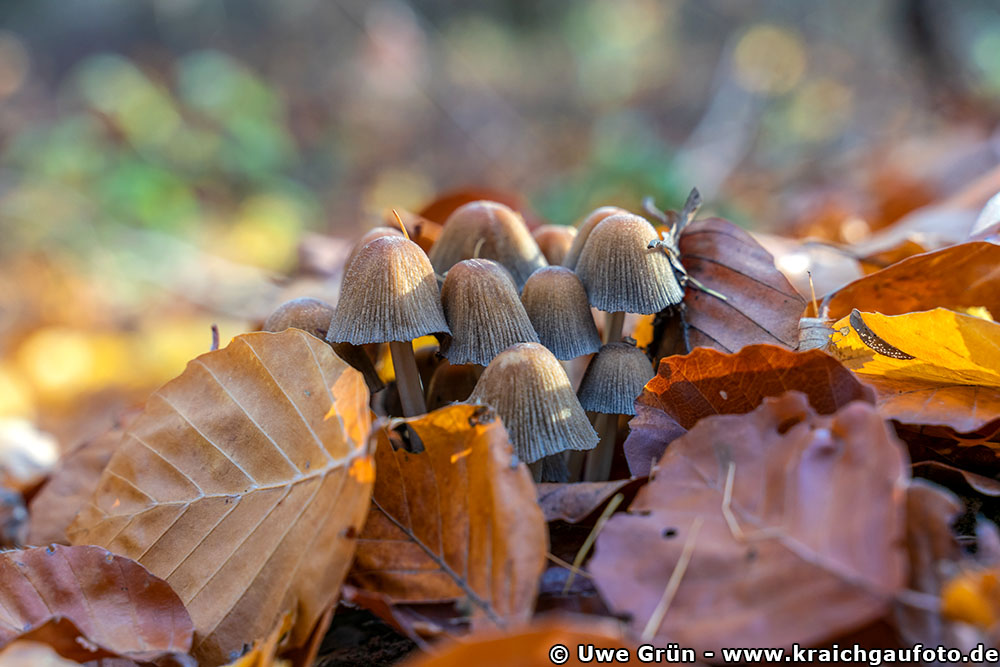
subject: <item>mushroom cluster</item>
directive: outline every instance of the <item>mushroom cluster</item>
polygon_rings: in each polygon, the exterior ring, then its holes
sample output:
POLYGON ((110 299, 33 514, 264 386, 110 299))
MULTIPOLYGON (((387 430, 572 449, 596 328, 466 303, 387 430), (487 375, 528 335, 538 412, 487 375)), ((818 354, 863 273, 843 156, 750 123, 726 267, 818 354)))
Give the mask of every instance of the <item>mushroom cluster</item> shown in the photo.
MULTIPOLYGON (((325 338, 346 361, 363 372, 375 396, 384 381, 395 387, 402 416, 413 417, 451 402, 489 404, 504 422, 517 458, 529 465, 537 481, 601 480, 608 479, 616 451, 619 415, 634 415, 634 401, 654 373, 650 360, 623 331, 625 313, 650 315, 679 306, 684 295, 678 260, 647 219, 616 207, 601 207, 585 217, 577 228, 544 225, 531 233, 520 214, 498 202, 474 201, 453 210, 427 253, 409 238, 406 228, 377 228, 365 234, 349 255, 336 309, 313 300, 283 305, 266 323, 270 331, 293 325, 325 338), (589 360, 577 393, 566 369, 571 359, 589 360), (435 353, 423 356, 419 368, 412 341, 430 335, 435 353), (603 342, 593 308, 605 312, 603 342), (391 373, 375 372, 389 365, 383 358, 391 359, 391 373), (368 354, 375 347, 377 366, 368 354), (589 452, 584 467, 581 452, 589 452)), ((392 403, 372 398, 377 411, 393 412, 392 403)))

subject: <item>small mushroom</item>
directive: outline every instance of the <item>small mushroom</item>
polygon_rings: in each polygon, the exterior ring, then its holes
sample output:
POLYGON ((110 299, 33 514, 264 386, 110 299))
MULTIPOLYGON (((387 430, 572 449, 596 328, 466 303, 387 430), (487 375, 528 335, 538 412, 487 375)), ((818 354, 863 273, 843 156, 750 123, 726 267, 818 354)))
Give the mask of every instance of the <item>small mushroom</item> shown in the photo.
POLYGON ((585 476, 588 481, 606 481, 610 474, 617 437, 618 415, 635 415, 634 403, 648 381, 654 377, 655 373, 649 360, 630 337, 624 341, 612 342, 604 345, 592 360, 585 373, 578 391, 579 400, 586 411, 598 414, 596 426, 601 439, 596 449, 591 452, 587 459, 585 476))
POLYGON ((681 303, 684 293, 667 254, 649 246, 650 240, 658 238, 655 228, 645 218, 629 213, 610 215, 596 225, 589 235, 578 260, 575 270, 586 290, 590 304, 607 313, 608 318, 605 330, 605 342, 614 342, 621 339, 625 313, 652 314, 681 303))
POLYGON ((403 237, 389 235, 374 239, 361 248, 346 272, 338 305, 330 325, 327 340, 357 345, 388 341, 404 415, 410 417, 426 413, 420 381, 411 341, 423 335, 450 332, 442 310, 438 285, 428 258, 418 245, 403 237))
POLYGON ((518 458, 530 465, 537 480, 542 480, 543 467, 548 481, 566 481, 567 472, 563 452, 570 450, 590 450, 598 443, 598 436, 590 424, 562 366, 549 350, 537 343, 519 343, 503 351, 485 369, 469 399, 470 403, 484 403, 493 407, 504 423, 518 458), (542 464, 545 457, 554 457, 542 464))
POLYGON ((566 225, 543 224, 536 228, 532 233, 533 237, 550 265, 556 266, 562 263, 577 234, 577 228, 566 225))
POLYGON ((482 372, 482 367, 474 364, 454 365, 445 360, 441 360, 436 366, 427 384, 426 397, 428 411, 432 411, 452 403, 465 401, 471 394, 482 372))
POLYGON ((609 216, 629 212, 624 209, 614 206, 604 206, 596 209, 586 216, 577 226, 577 232, 562 262, 563 266, 574 270, 586 241, 594 227, 609 216))
POLYGON ((451 339, 443 345, 442 354, 452 364, 477 364, 485 366, 506 348, 521 342, 539 342, 538 337, 520 300, 513 280, 507 270, 495 261, 480 259, 469 259, 457 263, 449 270, 441 290, 441 297, 444 313, 451 332, 451 339))
POLYGON ((510 272, 519 290, 533 271, 547 264, 544 256, 525 224, 522 217, 505 205, 489 201, 474 201, 461 206, 450 215, 429 254, 432 265, 439 274, 445 274, 453 266, 464 259, 481 258, 495 260, 510 272))
POLYGON ((584 287, 574 272, 562 266, 550 266, 535 271, 525 284, 521 296, 521 300, 541 343, 551 351, 560 361, 599 351, 601 343, 584 287))

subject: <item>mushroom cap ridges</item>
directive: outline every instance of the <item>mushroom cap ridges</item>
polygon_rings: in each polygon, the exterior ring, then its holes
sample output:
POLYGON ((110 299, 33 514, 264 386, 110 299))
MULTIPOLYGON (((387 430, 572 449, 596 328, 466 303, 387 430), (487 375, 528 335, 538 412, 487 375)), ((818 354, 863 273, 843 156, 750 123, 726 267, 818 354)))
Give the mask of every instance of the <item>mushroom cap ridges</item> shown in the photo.
POLYGON ((288 328, 296 328, 307 332, 323 340, 328 331, 334 310, 332 306, 324 301, 311 297, 300 297, 283 303, 270 314, 262 326, 262 331, 275 332, 281 332, 288 328))
POLYGON ((563 260, 562 265, 570 269, 574 269, 587 239, 595 226, 609 216, 629 212, 624 209, 614 206, 603 206, 596 209, 589 214, 580 222, 575 236, 563 260))
POLYGON ((340 297, 327 337, 331 342, 345 342, 360 344, 396 341, 409 341, 424 335, 450 332, 441 307, 438 284, 427 255, 415 243, 399 236, 382 236, 369 242, 358 251, 343 280, 340 297))
POLYGON ((438 273, 445 273, 459 261, 476 257, 495 260, 510 272, 519 290, 533 271, 548 264, 542 252, 526 226, 521 216, 505 205, 489 201, 474 201, 459 207, 447 219, 429 255, 432 264, 438 273))
POLYGON ((469 403, 484 403, 493 407, 504 423, 518 457, 528 464, 553 454, 568 450, 588 450, 596 446, 599 439, 574 392, 565 371, 557 359, 542 345, 535 343, 522 343, 510 347, 497 356, 484 371, 470 397, 469 403))
POLYGON ((574 272, 564 267, 550 266, 538 270, 530 276, 522 291, 521 300, 541 343, 559 359, 570 359, 595 352, 601 347, 600 339, 584 287, 574 272))
POLYGON ((634 402, 648 381, 656 375, 651 363, 644 353, 633 344, 628 342, 614 342, 604 345, 588 366, 581 383, 578 393, 580 401, 585 410, 597 413, 635 415, 634 402))
POLYGON ((451 331, 451 339, 441 352, 453 364, 473 363, 485 366, 506 348, 521 342, 538 342, 538 337, 519 298, 512 278, 505 268, 492 260, 471 259, 459 262, 450 269, 441 290, 441 299, 445 315, 451 331))
POLYGON ((373 240, 385 236, 403 236, 401 229, 384 226, 379 226, 371 229, 361 236, 352 248, 344 263, 345 271, 349 268, 354 259, 363 247, 373 240))
POLYGON ((668 257, 663 250, 648 247, 649 242, 658 238, 655 228, 645 218, 627 213, 609 216, 600 222, 590 234, 578 260, 575 270, 586 290, 590 304, 604 311, 652 314, 680 303, 685 295, 668 257))

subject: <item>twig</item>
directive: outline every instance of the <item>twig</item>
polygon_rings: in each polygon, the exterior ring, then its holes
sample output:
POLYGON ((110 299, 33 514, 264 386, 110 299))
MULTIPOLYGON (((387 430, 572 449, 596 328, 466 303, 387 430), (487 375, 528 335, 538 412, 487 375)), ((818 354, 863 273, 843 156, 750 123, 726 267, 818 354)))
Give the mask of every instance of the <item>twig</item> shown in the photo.
POLYGON ((396 209, 392 209, 392 213, 394 216, 396 221, 401 229, 403 236, 408 240, 410 240, 410 237, 406 228, 399 214, 396 209))
POLYGON ((641 635, 643 641, 650 641, 656 634, 660 627, 685 573, 692 556, 698 533, 704 521, 703 517, 697 516, 691 524, 690 530, 683 546, 681 554, 669 579, 666 587, 660 600, 649 619, 641 635))
POLYGON ((594 577, 584 570, 560 558, 549 552, 547 552, 545 557, 554 563, 570 571, 572 575, 578 575, 590 579, 594 577))
POLYGON ((211 344, 210 351, 216 351, 219 349, 220 341, 220 336, 218 326, 215 322, 211 326, 211 344))
POLYGON ((727 524, 733 536, 738 542, 745 543, 746 541, 745 535, 740 526, 736 517, 731 508, 732 496, 732 492, 736 468, 735 462, 730 461, 728 465, 721 510, 727 524))
POLYGON ((595 524, 595 525, 576 555, 572 564, 574 569, 570 571, 570 575, 564 585, 562 592, 563 594, 567 593, 574 579, 574 570, 579 568, 596 539, 598 535, 611 515, 624 498, 623 493, 617 493, 609 502, 595 524))

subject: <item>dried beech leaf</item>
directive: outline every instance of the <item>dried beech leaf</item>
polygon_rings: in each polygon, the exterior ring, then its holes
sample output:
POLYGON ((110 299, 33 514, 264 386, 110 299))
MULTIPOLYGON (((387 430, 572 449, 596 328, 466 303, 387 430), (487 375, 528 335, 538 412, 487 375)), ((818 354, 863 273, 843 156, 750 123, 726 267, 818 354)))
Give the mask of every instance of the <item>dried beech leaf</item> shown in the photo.
POLYGON ((874 401, 872 392, 834 358, 818 350, 796 352, 772 345, 751 345, 734 354, 726 354, 707 348, 697 349, 687 355, 662 359, 657 375, 648 383, 636 401, 636 417, 629 422, 630 433, 624 447, 632 475, 648 474, 651 461, 661 455, 668 444, 705 417, 712 415, 745 413, 757 408, 766 397, 778 396, 792 389, 806 393, 812 407, 820 414, 829 414, 855 400, 874 401))
POLYGON ((358 542, 356 560, 350 576, 353 585, 384 594, 397 604, 465 600, 473 615, 473 625, 511 625, 529 620, 548 546, 545 521, 536 499, 531 476, 525 464, 512 465, 512 449, 503 425, 488 407, 459 404, 443 408, 420 418, 405 421, 417 434, 425 449, 420 454, 393 447, 387 428, 376 431, 375 457, 378 474, 373 492, 371 512, 358 542))
POLYGON ((536 483, 539 503, 547 521, 564 521, 568 523, 579 523, 598 513, 616 493, 622 493, 629 497, 633 496, 645 482, 645 478, 631 478, 604 482, 550 483, 536 483))
POLYGON ((658 464, 656 475, 640 492, 627 513, 612 516, 597 539, 596 552, 588 567, 600 592, 614 610, 630 614, 632 629, 642 632, 661 599, 687 542, 692 544, 691 558, 657 634, 658 641, 675 641, 699 651, 731 647, 813 645, 882 618, 894 595, 905 584, 904 519, 908 467, 905 452, 872 405, 856 401, 830 416, 817 416, 802 393, 790 392, 777 399, 768 399, 751 414, 710 416, 672 444, 658 464), (724 504, 727 485, 731 487, 731 502, 724 504), (696 533, 693 523, 703 521, 696 533))
POLYGON ((994 314, 1000 313, 1000 246, 982 240, 953 246, 936 251, 914 256, 850 283, 825 299, 826 314, 830 319, 837 320, 850 314, 853 309, 890 315, 894 315, 943 307, 955 309, 969 307, 984 307, 994 314))
POLYGON ((293 618, 291 612, 286 612, 268 635, 262 639, 256 640, 250 650, 235 661, 228 663, 225 667, 275 667, 279 648, 279 643, 283 636, 291 629, 293 618))
POLYGON ((775 266, 772 256, 746 232, 728 221, 714 218, 693 222, 682 234, 679 242, 682 262, 689 274, 710 289, 725 296, 724 301, 689 284, 684 299, 689 349, 709 347, 728 352, 756 343, 780 344, 793 349, 798 346, 798 324, 806 303, 788 280, 775 266))
POLYGON ((192 654, 203 664, 220 664, 240 656, 245 645, 267 634, 285 611, 297 612, 289 646, 299 646, 307 640, 317 619, 333 604, 354 552, 355 536, 367 512, 373 470, 364 439, 369 428, 368 393, 361 375, 337 357, 324 342, 293 328, 281 333, 255 333, 238 336, 228 347, 193 359, 183 374, 150 396, 143 414, 131 425, 101 478, 90 505, 81 512, 67 533, 74 543, 94 543, 134 558, 172 585, 190 611, 197 630, 192 654))
POLYGON ((55 543, 70 544, 65 531, 80 510, 89 500, 98 484, 101 474, 121 440, 124 428, 115 427, 92 439, 85 441, 61 457, 49 478, 34 496, 30 504, 30 518, 28 537, 28 544, 43 545, 55 543))
POLYGON ((635 656, 634 641, 622 633, 618 624, 610 620, 598 621, 581 617, 549 618, 535 624, 531 628, 516 633, 502 634, 494 632, 478 634, 442 647, 433 653, 420 655, 403 663, 404 667, 506 667, 513 665, 520 667, 550 667, 554 663, 549 657, 551 648, 558 644, 569 648, 569 660, 561 664, 574 666, 584 664, 577 659, 576 646, 590 644, 603 648, 628 648, 633 660, 621 664, 640 664, 635 656))
POLYGON ((191 647, 193 632, 192 620, 180 599, 167 583, 153 575, 138 563, 95 546, 57 546, 0 552, 0 647, 21 637, 50 644, 62 656, 81 662, 107 657, 121 657, 150 660, 176 653, 185 654, 191 647))
POLYGON ((880 410, 885 416, 906 424, 943 425, 962 433, 969 433, 1000 420, 1000 324, 938 307, 934 310, 889 316, 878 313, 857 312, 835 323, 829 350, 876 390, 880 410))

